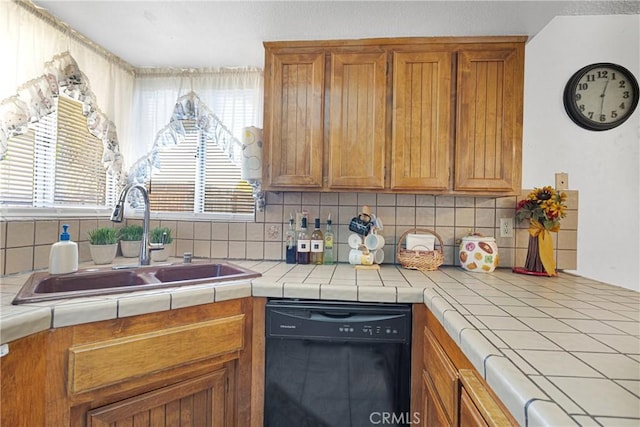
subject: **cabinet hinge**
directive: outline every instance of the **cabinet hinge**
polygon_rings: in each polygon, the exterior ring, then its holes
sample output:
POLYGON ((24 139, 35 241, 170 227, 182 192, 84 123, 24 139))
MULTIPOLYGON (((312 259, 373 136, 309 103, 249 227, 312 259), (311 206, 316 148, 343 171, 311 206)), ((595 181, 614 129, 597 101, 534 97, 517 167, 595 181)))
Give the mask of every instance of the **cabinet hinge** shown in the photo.
POLYGON ((228 376, 226 379, 226 388, 225 392, 228 393, 230 388, 230 382, 228 376))

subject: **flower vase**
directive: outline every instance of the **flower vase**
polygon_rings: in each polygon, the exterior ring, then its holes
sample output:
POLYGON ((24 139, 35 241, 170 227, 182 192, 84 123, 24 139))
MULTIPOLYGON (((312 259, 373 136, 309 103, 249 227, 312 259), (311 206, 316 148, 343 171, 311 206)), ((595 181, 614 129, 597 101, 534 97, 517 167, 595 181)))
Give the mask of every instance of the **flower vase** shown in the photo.
POLYGON ((538 236, 529 236, 529 239, 527 255, 525 262, 524 268, 529 271, 534 272, 541 273, 545 272, 539 252, 539 245, 538 236))
POLYGON ((545 269, 540 256, 539 245, 539 237, 529 235, 528 249, 524 267, 514 267, 513 271, 517 273, 544 276, 551 276, 545 269))

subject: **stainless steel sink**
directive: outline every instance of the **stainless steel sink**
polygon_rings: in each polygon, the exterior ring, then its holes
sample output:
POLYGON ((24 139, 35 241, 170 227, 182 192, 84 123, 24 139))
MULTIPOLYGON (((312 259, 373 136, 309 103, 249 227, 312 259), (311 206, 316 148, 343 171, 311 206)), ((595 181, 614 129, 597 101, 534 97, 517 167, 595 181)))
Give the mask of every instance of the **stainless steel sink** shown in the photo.
POLYGON ((230 281, 259 277, 260 274, 245 268, 225 262, 211 263, 175 264, 171 265, 137 267, 124 270, 116 270, 108 268, 85 269, 74 273, 59 275, 50 275, 45 272, 38 272, 31 274, 13 301, 14 305, 23 304, 32 302, 45 301, 146 290, 207 283, 222 283, 230 281))

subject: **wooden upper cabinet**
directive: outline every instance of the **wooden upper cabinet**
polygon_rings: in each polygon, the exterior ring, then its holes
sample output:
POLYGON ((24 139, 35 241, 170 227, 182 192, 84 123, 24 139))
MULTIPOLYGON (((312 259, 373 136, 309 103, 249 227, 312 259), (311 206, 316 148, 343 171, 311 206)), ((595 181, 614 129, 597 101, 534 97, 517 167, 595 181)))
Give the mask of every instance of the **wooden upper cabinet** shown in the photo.
POLYGON ((385 184, 386 95, 386 76, 387 54, 383 51, 369 53, 331 52, 331 68, 329 88, 329 146, 328 187, 332 189, 383 189, 385 184))
POLYGON ((406 193, 496 195, 519 194, 521 185, 524 48, 526 36, 499 37, 451 37, 272 42, 266 42, 264 113, 263 186, 266 190, 285 191, 366 191, 406 193))
POLYGON ((521 185, 521 148, 522 138, 524 43, 511 43, 507 44, 483 45, 458 51, 457 90, 457 110, 455 152, 455 191, 517 192, 521 185))
POLYGON ((293 53, 286 50, 266 49, 265 70, 264 127, 263 166, 266 187, 292 187, 318 189, 323 185, 323 106, 325 57, 324 50, 318 49, 297 53, 293 53))
POLYGON ((449 186, 451 132, 452 52, 441 51, 439 52, 393 52, 393 85, 391 190, 446 190, 449 186))

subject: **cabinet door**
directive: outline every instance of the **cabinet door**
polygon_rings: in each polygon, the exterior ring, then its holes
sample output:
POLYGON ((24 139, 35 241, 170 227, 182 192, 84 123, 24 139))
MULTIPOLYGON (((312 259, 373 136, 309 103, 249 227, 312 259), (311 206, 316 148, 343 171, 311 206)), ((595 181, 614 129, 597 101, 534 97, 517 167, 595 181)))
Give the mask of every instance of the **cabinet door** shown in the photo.
POLYGON ((324 83, 324 51, 320 49, 315 51, 302 53, 283 53, 267 50, 265 69, 264 132, 264 146, 263 173, 266 188, 281 187, 320 188, 322 184, 323 166, 323 105, 324 83))
POLYGON ((445 415, 452 425, 456 425, 458 421, 459 393, 459 382, 457 370, 438 341, 429 330, 425 327, 424 336, 423 365, 433 386, 437 400, 440 402, 445 415))
POLYGON ((392 162, 391 171, 391 190, 446 190, 449 186, 450 148, 452 144, 451 133, 451 77, 452 61, 450 52, 395 52, 393 58, 392 162))
POLYGON ((329 157, 328 188, 356 189, 383 189, 385 184, 386 96, 386 60, 387 56, 385 52, 362 53, 353 53, 333 52, 331 56, 331 71, 329 93, 329 113, 330 117, 329 130, 329 157))
POLYGON ((182 427, 214 427, 226 425, 226 404, 227 398, 225 391, 227 380, 227 369, 221 369, 213 373, 191 380, 186 381, 106 406, 89 411, 87 415, 87 427, 108 427, 116 425, 163 427, 178 425, 182 427))
POLYGON ((421 418, 421 427, 447 427, 455 425, 450 423, 443 409, 440 404, 437 394, 426 372, 423 372, 423 392, 422 390, 423 400, 421 418))
POLYGON ((468 191, 511 192, 520 191, 521 181, 521 154, 524 62, 524 43, 519 43, 497 45, 492 47, 463 50, 458 53, 457 92, 457 104, 454 190, 468 191))

